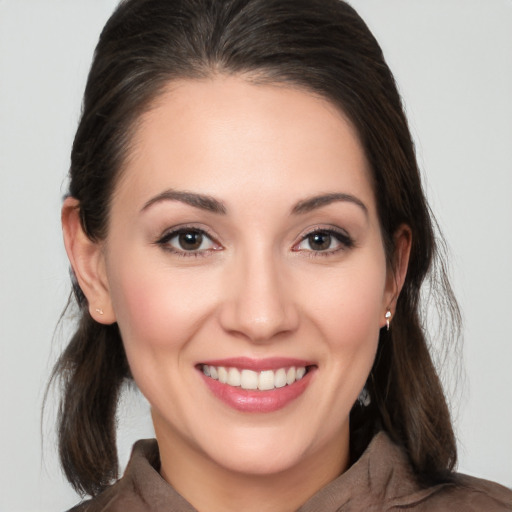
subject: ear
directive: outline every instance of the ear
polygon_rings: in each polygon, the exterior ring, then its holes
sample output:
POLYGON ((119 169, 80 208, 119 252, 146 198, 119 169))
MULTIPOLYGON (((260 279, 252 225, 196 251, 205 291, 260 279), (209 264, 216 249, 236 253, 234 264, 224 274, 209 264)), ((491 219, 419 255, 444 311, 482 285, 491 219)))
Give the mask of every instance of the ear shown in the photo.
POLYGON ((384 302, 384 310, 383 319, 388 310, 391 312, 391 319, 395 313, 397 300, 404 284, 407 272, 412 242, 412 234, 409 225, 401 224, 393 236, 394 248, 394 252, 390 263, 388 269, 384 302))
POLYGON ((104 256, 102 243, 93 241, 84 233, 80 219, 80 206, 77 199, 69 197, 64 200, 61 215, 64 241, 67 254, 78 283, 81 289, 87 298, 90 316, 96 321, 103 324, 113 324, 116 320, 111 302, 107 278, 106 276, 104 256))

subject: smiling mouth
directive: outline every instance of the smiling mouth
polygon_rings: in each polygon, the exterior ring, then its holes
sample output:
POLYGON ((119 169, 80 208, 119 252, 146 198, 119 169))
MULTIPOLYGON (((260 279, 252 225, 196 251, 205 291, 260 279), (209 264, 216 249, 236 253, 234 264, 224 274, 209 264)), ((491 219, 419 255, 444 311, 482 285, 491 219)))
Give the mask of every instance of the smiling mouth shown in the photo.
POLYGON ((223 384, 247 390, 252 390, 267 391, 275 389, 283 388, 303 379, 308 372, 309 366, 285 367, 274 370, 264 370, 259 372, 248 369, 240 369, 233 367, 216 366, 203 364, 199 366, 204 375, 223 384))

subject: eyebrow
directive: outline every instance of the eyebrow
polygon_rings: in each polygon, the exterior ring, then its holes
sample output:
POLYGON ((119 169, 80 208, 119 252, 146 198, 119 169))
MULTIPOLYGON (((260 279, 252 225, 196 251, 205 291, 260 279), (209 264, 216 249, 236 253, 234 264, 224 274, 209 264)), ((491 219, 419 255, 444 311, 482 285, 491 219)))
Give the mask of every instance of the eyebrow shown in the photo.
POLYGON ((218 214, 226 214, 227 211, 225 205, 220 201, 210 196, 186 191, 181 191, 170 189, 161 193, 147 201, 142 208, 141 212, 146 210, 155 204, 166 201, 176 201, 184 203, 197 208, 218 214))
MULTIPOLYGON (((227 210, 224 204, 220 201, 210 196, 202 194, 184 191, 169 189, 148 200, 144 205, 141 211, 145 211, 155 204, 166 201, 178 201, 203 210, 222 215, 226 214, 227 210)), ((304 214, 335 202, 349 202, 354 204, 361 208, 367 216, 368 210, 365 204, 359 199, 351 194, 341 193, 328 193, 307 198, 298 202, 292 209, 292 214, 304 214)))
POLYGON ((367 216, 368 214, 368 210, 365 204, 359 199, 351 194, 341 193, 328 193, 307 198, 298 202, 292 209, 292 214, 303 214, 328 205, 334 202, 348 202, 356 205, 362 209, 367 216))

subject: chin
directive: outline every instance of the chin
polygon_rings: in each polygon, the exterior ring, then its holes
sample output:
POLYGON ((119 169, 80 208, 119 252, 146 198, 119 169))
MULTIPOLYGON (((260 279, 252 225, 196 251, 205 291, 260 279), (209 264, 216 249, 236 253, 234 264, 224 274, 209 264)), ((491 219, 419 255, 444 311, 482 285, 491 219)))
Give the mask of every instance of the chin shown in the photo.
POLYGON ((227 451, 221 454, 213 454, 212 459, 214 463, 228 471, 240 474, 245 474, 249 476, 260 476, 262 477, 274 475, 292 470, 302 464, 303 458, 303 452, 299 450, 295 450, 293 446, 286 446, 283 450, 276 449, 273 442, 266 447, 256 446, 231 446, 229 452, 227 451))
POLYGON ((317 428, 279 428, 274 426, 263 427, 258 428, 249 428, 233 432, 223 440, 219 439, 212 449, 207 450, 210 459, 217 465, 229 471, 248 475, 264 477, 292 471, 304 467, 308 460, 314 460, 319 455, 330 454, 343 444, 344 433, 323 432, 317 428))

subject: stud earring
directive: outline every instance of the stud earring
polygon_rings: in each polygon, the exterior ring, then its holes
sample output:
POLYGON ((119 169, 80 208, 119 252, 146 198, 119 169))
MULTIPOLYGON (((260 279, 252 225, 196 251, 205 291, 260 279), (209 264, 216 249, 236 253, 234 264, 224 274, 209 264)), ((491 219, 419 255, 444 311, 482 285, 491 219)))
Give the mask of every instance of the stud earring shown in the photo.
POLYGON ((96 308, 95 311, 101 315, 105 314, 104 313, 102 309, 98 308, 96 308))
POLYGON ((390 327, 390 323, 391 317, 392 315, 390 310, 388 309, 385 315, 387 331, 389 331, 390 327))
POLYGON ((359 403, 361 407, 368 407, 371 403, 371 396, 365 385, 358 398, 358 403, 359 403))

